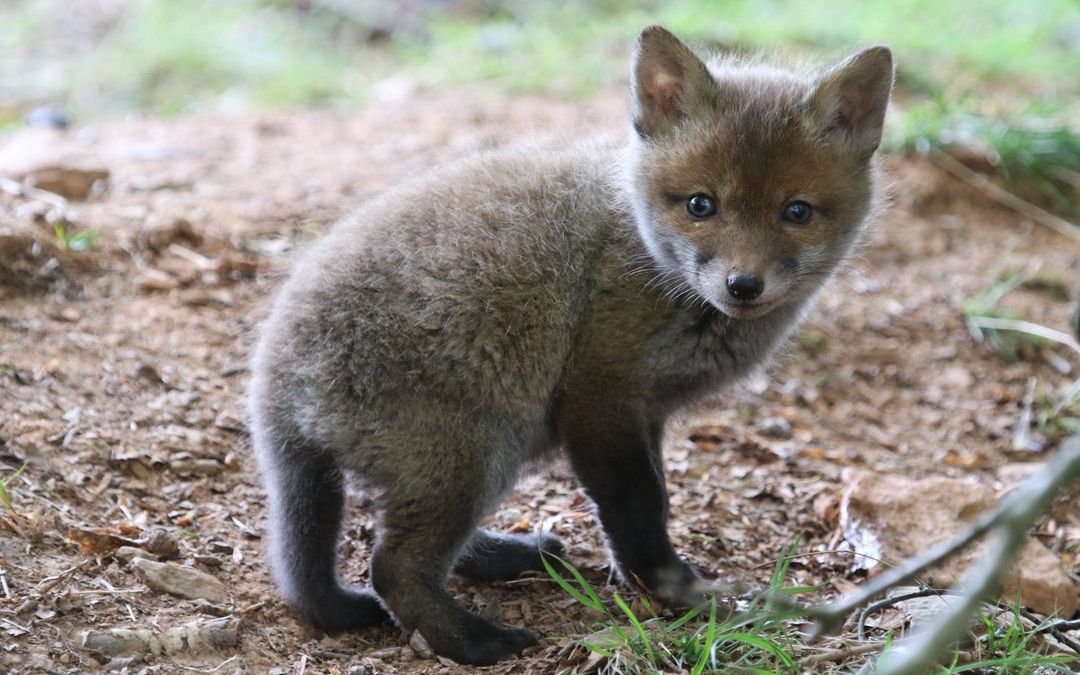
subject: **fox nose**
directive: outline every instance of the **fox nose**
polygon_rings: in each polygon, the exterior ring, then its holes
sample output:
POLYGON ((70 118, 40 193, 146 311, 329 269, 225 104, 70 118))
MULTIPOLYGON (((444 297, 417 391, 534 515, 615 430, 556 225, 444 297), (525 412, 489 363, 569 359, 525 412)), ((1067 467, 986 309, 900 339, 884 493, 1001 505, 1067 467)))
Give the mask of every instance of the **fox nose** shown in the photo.
POLYGON ((732 274, 727 278, 726 283, 728 293, 734 298, 740 300, 752 300, 760 296, 764 289, 764 282, 754 275, 742 274, 732 274))

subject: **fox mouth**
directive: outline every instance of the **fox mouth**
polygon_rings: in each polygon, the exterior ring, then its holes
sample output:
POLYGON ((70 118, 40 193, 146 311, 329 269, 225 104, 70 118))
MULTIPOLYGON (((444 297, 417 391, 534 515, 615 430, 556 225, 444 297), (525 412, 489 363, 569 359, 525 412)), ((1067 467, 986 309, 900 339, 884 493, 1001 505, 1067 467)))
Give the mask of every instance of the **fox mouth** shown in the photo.
POLYGON ((757 301, 759 302, 717 299, 713 303, 716 308, 726 315, 734 319, 750 319, 759 317, 764 315, 771 311, 778 303, 775 301, 757 301))

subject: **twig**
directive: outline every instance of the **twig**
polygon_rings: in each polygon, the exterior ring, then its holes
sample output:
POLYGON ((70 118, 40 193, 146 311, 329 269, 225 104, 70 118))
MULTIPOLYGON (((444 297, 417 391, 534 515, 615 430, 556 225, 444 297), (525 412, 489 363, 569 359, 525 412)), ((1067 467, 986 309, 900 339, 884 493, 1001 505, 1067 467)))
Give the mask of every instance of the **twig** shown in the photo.
POLYGON ((857 623, 857 633, 860 640, 866 640, 865 625, 866 619, 875 612, 905 601, 925 597, 939 597, 945 595, 957 595, 957 593, 948 589, 923 588, 917 591, 885 598, 868 605, 860 612, 857 623))
POLYGON ((188 248, 172 242, 167 248, 167 252, 171 253, 194 264, 201 269, 207 270, 215 268, 217 265, 215 261, 199 253, 188 248))
POLYGON ((23 632, 24 633, 29 633, 30 629, 22 626, 15 622, 5 618, 0 617, 0 622, 6 623, 23 632))
POLYGON ((301 654, 301 658, 295 675, 305 675, 306 670, 307 666, 308 656, 307 654, 301 654))
POLYGON ((802 558, 826 555, 842 554, 867 559, 885 567, 892 567, 891 563, 883 559, 857 551, 845 549, 827 549, 819 551, 810 551, 786 555, 782 558, 775 558, 752 566, 743 570, 741 576, 746 576, 749 572, 766 567, 774 567, 777 562, 782 559, 792 560, 802 558))
POLYGON ((235 611, 234 614, 242 615, 250 613, 258 610, 266 606, 267 602, 265 601, 260 601, 241 608, 235 611))
POLYGON ((1020 332, 1038 337, 1064 345, 1072 349, 1075 353, 1080 354, 1080 344, 1071 334, 1027 321, 1007 319, 998 317, 973 315, 967 317, 969 324, 979 328, 984 328, 998 330, 1006 330, 1020 332))
POLYGON ((1080 242, 1080 227, 1045 210, 996 185, 985 175, 971 169, 946 153, 939 150, 933 150, 928 156, 937 164, 996 201, 1018 212, 1072 240, 1080 242))
POLYGON ((92 558, 88 558, 57 575, 44 578, 38 583, 36 588, 37 592, 43 595, 52 590, 60 584, 69 580, 74 573, 94 560, 92 558))
POLYGON ((924 629, 900 640, 877 660, 875 673, 879 675, 909 675, 922 672, 933 663, 940 653, 967 629, 967 620, 985 598, 992 595, 1006 569, 1011 566, 1027 539, 1029 529, 1061 489, 1080 476, 1080 436, 1069 438, 1044 468, 1011 494, 996 508, 977 519, 969 528, 952 539, 937 545, 924 556, 912 559, 900 566, 886 572, 851 595, 827 606, 810 611, 819 621, 811 632, 811 638, 842 625, 844 617, 880 593, 906 581, 919 572, 949 557, 988 531, 996 531, 997 536, 989 550, 983 554, 981 563, 967 575, 959 590, 961 598, 924 629))
POLYGON ((839 628, 849 614, 868 602, 874 597, 896 586, 906 582, 924 570, 951 556, 987 531, 994 527, 1002 507, 983 514, 964 532, 954 538, 940 543, 935 546, 922 557, 912 558, 876 577, 853 593, 825 606, 811 610, 810 616, 816 619, 817 623, 810 631, 808 639, 812 641, 839 628))
MULTIPOLYGON (((1080 656, 1080 645, 1066 634, 1067 631, 1080 628, 1080 620, 1074 621, 1059 621, 1051 623, 1036 630, 1037 633, 1049 633, 1054 636, 1057 640, 1071 649, 1080 656)), ((1037 627, 1041 622, 1036 622, 1037 627)))
POLYGON ((1067 393, 1057 402, 1051 412, 1051 417, 1056 417, 1066 406, 1070 405, 1075 398, 1080 394, 1080 377, 1074 381, 1067 393))
MULTIPOLYGON (((1051 633, 1063 644, 1080 656, 1080 645, 1063 633, 1068 630, 1075 628, 1080 628, 1080 620, 1072 622, 1066 621, 1060 621, 1046 624, 1045 620, 1022 608, 1010 605, 999 601, 991 603, 1000 612, 1018 612, 1021 618, 1030 623, 1035 633, 1051 633)), ((867 605, 860 613, 857 625, 857 633, 860 640, 867 640, 865 622, 868 617, 877 611, 886 608, 904 601, 923 597, 960 596, 960 592, 950 589, 923 588, 917 591, 901 595, 891 596, 867 605)))
POLYGON ((1028 381, 1023 402, 1023 406, 1020 417, 1013 435, 1012 444, 1013 450, 1018 451, 1027 451, 1031 449, 1030 429, 1032 417, 1032 412, 1035 398, 1037 381, 1035 377, 1030 377, 1028 381))
POLYGON ((5 567, 0 566, 0 586, 2 589, 5 599, 10 600, 12 597, 7 580, 5 567))
POLYGON ((800 659, 800 664, 804 666, 814 665, 833 662, 840 662, 849 658, 879 651, 885 647, 885 642, 866 642, 847 646, 843 648, 825 651, 810 655, 800 659))
POLYGON ((1076 630, 1080 630, 1080 619, 1075 620, 1065 620, 1059 621, 1053 624, 1052 628, 1056 630, 1067 631, 1076 630))
POLYGON ((239 658, 239 655, 233 655, 215 667, 210 669, 201 669, 181 664, 174 664, 181 668, 192 672, 205 673, 213 673, 218 671, 226 665, 239 658))

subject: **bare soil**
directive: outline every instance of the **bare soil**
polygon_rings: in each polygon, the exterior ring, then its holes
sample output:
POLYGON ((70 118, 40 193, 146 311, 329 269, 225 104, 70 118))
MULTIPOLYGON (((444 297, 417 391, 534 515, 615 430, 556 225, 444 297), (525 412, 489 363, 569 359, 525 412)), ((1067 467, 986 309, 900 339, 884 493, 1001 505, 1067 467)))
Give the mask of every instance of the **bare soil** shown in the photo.
MULTIPOLYGON (((60 208, 34 195, 0 193, 0 478, 26 463, 26 473, 11 482, 12 509, 0 506, 0 557, 6 589, 0 589, 0 671, 77 673, 98 669, 106 658, 78 648, 79 631, 131 627, 161 630, 222 615, 240 618, 239 648, 218 652, 151 654, 129 662, 131 672, 270 672, 345 673, 364 665, 376 672, 465 672, 452 663, 420 659, 392 627, 331 638, 320 634, 286 608, 274 590, 264 555, 265 497, 244 430, 242 403, 252 334, 285 270, 290 249, 313 237, 359 201, 416 172, 473 151, 537 137, 553 142, 626 128, 621 96, 611 94, 585 105, 533 97, 511 99, 425 94, 382 100, 351 114, 325 112, 121 121, 64 133, 28 131, 0 143, 0 154, 55 152, 62 162, 89 162, 109 170, 107 190, 60 208), (119 536, 141 542, 161 530, 179 545, 177 559, 225 582, 227 602, 191 601, 150 590, 132 568, 111 555, 119 536), (96 248, 70 252, 57 245, 53 226, 66 207, 68 234, 98 229, 96 248)), ((824 294, 803 329, 765 374, 695 411, 669 430, 666 455, 676 545, 710 577, 763 584, 783 546, 801 537, 801 550, 833 551, 844 546, 837 516, 845 469, 861 468, 916 477, 934 473, 994 482, 1002 465, 1040 458, 1011 448, 1030 377, 1051 400, 1073 380, 1063 349, 1023 343, 1012 362, 991 345, 972 340, 961 304, 985 292, 1001 273, 1039 267, 1033 280, 1002 301, 1031 321, 1066 330, 1070 308, 1067 295, 1078 261, 1078 248, 944 173, 927 159, 888 159, 893 202, 865 248, 824 294)), ((462 602, 509 624, 531 626, 543 639, 525 658, 490 668, 495 672, 550 672, 582 662, 574 641, 592 632, 596 619, 548 580, 540 576, 500 585, 451 584, 462 602)), ((600 588, 611 579, 605 548, 590 507, 566 467, 556 465, 524 482, 491 519, 498 528, 523 529, 545 523, 568 542, 570 559, 600 588)), ((853 556, 839 552, 795 561, 794 582, 824 584, 824 596, 848 589, 861 573, 853 556)), ((342 544, 347 579, 364 583, 374 519, 357 496, 342 544)), ((1080 530, 1069 528, 1061 559, 1080 573, 1080 530)))

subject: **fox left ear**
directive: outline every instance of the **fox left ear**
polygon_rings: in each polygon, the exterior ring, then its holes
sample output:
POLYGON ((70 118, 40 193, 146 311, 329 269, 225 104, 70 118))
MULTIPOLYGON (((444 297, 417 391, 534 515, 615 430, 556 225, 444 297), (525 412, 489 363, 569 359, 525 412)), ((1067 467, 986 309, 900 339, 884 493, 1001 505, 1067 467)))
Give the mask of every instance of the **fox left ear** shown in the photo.
POLYGON ((671 130, 685 118, 703 115, 713 107, 716 94, 716 85, 706 65, 684 44, 670 32, 659 26, 650 26, 643 31, 639 39, 633 59, 631 85, 632 90, 634 127, 643 138, 661 135, 671 130))
POLYGON ((809 107, 822 136, 837 139, 851 146, 860 154, 868 156, 876 150, 881 140, 885 113, 894 77, 891 51, 888 47, 879 45, 860 51, 826 72, 819 80, 809 97, 809 107))

